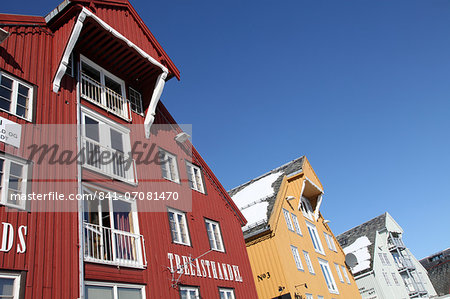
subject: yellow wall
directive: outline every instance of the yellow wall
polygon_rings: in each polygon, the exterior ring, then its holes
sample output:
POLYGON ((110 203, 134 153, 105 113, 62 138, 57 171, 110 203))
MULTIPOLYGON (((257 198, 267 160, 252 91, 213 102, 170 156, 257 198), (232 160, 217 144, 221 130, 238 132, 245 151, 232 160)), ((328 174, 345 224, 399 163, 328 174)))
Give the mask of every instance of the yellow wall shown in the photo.
MULTIPOLYGON (((350 284, 347 283, 343 274, 344 283, 340 282, 334 263, 345 266, 345 257, 343 252, 328 226, 324 223, 321 215, 317 222, 311 221, 316 227, 325 255, 316 252, 309 234, 306 223, 307 219, 299 208, 299 199, 303 182, 305 176, 321 189, 323 187, 305 157, 303 172, 288 178, 284 177, 269 223, 272 233, 251 241, 247 241, 247 248, 259 297, 269 299, 290 292, 293 299, 295 294, 301 295, 306 298, 305 293, 311 293, 315 299, 321 294, 325 299, 332 298, 344 298, 348 299, 361 298, 356 284, 349 270, 345 268, 350 279, 350 284), (319 258, 327 261, 339 292, 339 294, 331 294, 328 289, 318 261, 319 258), (283 208, 296 215, 302 232, 302 236, 288 229, 282 210, 283 208), (297 246, 304 271, 297 270, 290 245, 297 246), (325 240, 324 231, 333 236, 337 252, 330 250, 325 240), (310 273, 307 266, 303 251, 307 251, 311 259, 315 274, 310 273), (295 196, 295 200, 285 201, 286 196, 295 196), (285 288, 279 293, 279 287, 285 288), (304 287, 303 283, 307 283, 308 288, 304 287)), ((326 204, 326 198, 323 199, 322 206, 326 204)))

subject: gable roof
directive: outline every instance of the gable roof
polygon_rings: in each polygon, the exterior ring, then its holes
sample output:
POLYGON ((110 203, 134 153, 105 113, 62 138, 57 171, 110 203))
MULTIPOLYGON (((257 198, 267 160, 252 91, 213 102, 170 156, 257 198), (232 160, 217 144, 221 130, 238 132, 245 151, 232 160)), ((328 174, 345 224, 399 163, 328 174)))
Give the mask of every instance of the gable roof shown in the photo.
POLYGON ((243 228, 244 236, 248 236, 259 230, 266 228, 269 219, 272 214, 275 202, 284 176, 296 173, 301 172, 303 167, 305 158, 302 156, 294 160, 272 170, 252 180, 234 188, 228 191, 228 193, 248 221, 247 225, 243 228))
MULTIPOLYGON (((359 272, 362 273, 368 271, 373 268, 373 257, 375 245, 375 240, 377 232, 386 228, 386 219, 388 214, 386 211, 385 213, 376 217, 345 232, 335 237, 341 246, 344 249, 354 243, 358 239, 362 237, 367 237, 371 244, 367 247, 370 254, 370 267, 359 272)), ((352 273, 355 275, 356 273, 352 273)))

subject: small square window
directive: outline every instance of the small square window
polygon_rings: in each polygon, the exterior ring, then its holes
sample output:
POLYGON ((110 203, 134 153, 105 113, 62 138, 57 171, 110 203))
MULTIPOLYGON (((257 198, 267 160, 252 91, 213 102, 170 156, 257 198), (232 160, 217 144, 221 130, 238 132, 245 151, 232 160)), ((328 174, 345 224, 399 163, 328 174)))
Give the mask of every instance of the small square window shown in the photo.
POLYGON ((219 291, 220 299, 235 299, 234 289, 224 288, 219 288, 219 291))
POLYGON ((162 173, 163 178, 174 182, 179 183, 179 179, 177 161, 176 156, 173 155, 164 150, 160 149, 159 153, 162 173))
POLYGON ((175 210, 170 208, 168 211, 169 223, 173 242, 179 244, 190 246, 190 240, 187 222, 186 219, 186 214, 183 212, 175 210))
POLYGON ((20 282, 21 276, 18 274, 0 273, 0 298, 11 299, 17 299, 19 298, 20 288, 20 282))
POLYGON ((202 193, 204 193, 204 187, 203 182, 201 169, 197 166, 191 163, 187 162, 186 163, 187 173, 189 184, 191 188, 192 189, 202 193))
POLYGON ((205 223, 208 237, 211 249, 214 250, 223 252, 224 250, 223 240, 221 234, 220 226, 219 223, 208 219, 205 219, 205 223))
POLYGON ((182 299, 198 299, 200 298, 199 289, 198 287, 185 286, 181 286, 179 287, 180 297, 182 299))
POLYGON ((0 156, 0 203, 4 205, 12 207, 21 209, 25 209, 26 201, 23 197, 27 195, 28 173, 28 164, 16 158, 8 156, 0 156))
POLYGON ((3 72, 0 72, 0 109, 24 119, 31 121, 32 115, 33 103, 33 86, 3 72))
POLYGON ((137 91, 130 87, 129 90, 129 100, 131 108, 131 110, 138 114, 143 115, 143 108, 141 94, 137 91))

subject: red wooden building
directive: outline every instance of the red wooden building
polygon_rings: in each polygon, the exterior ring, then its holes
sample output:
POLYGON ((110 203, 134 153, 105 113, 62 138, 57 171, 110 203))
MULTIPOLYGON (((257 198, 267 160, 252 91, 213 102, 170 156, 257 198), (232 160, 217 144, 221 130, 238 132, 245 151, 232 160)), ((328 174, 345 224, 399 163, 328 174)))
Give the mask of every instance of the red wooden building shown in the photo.
POLYGON ((115 298, 257 298, 241 228, 246 221, 212 172, 192 145, 184 132, 159 100, 166 81, 174 77, 180 79, 178 70, 127 0, 103 1, 66 0, 45 17, 0 14, 0 234, 0 298, 115 298))

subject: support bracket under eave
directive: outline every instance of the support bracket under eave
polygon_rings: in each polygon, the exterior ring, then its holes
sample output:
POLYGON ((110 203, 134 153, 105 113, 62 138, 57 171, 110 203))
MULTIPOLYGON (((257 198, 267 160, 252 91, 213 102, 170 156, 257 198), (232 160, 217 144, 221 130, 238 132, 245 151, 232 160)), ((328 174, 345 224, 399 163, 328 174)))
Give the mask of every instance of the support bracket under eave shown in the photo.
POLYGON ((152 124, 153 124, 155 119, 156 113, 157 104, 158 104, 164 87, 166 78, 167 78, 168 74, 167 72, 163 72, 158 76, 149 106, 146 115, 144 122, 145 136, 147 139, 150 138, 150 133, 152 124))

